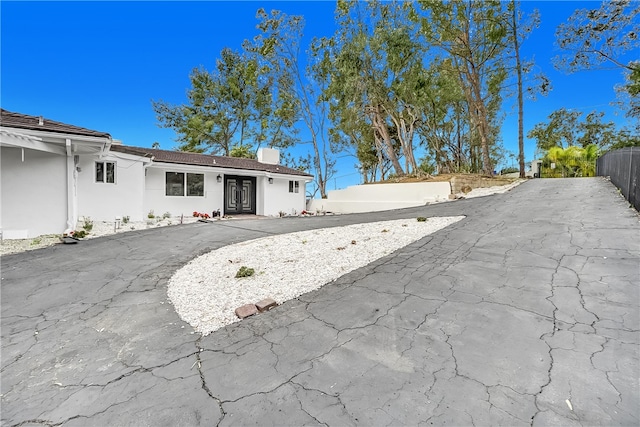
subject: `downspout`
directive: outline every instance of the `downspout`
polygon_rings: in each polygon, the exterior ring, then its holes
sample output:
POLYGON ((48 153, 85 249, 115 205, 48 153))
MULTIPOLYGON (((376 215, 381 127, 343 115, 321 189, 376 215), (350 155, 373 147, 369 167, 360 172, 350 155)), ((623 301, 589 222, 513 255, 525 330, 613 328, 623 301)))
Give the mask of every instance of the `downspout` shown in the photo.
POLYGON ((72 151, 71 139, 67 138, 65 141, 66 153, 67 184, 67 229, 75 230, 77 222, 77 201, 75 188, 76 186, 74 157, 72 151))

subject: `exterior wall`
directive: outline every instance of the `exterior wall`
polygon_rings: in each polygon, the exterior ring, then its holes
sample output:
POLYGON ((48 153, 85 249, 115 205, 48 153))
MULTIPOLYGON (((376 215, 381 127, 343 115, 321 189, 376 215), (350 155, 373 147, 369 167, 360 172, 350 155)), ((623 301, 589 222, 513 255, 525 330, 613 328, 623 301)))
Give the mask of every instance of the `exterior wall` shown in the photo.
POLYGON ((267 177, 263 179, 264 183, 264 208, 261 215, 270 216, 279 216, 280 211, 290 215, 298 214, 302 211, 306 209, 306 190, 305 181, 295 176, 279 176, 273 178, 273 183, 269 185, 267 177), (299 181, 299 193, 289 193, 289 181, 299 181))
POLYGON ((310 211, 320 211, 340 213, 352 213, 371 212, 410 207, 422 206, 429 202, 447 200, 451 190, 450 182, 424 182, 420 183, 374 184, 352 186, 342 190, 329 191, 327 199, 312 199, 307 206, 310 211))
POLYGON ((155 215, 162 215, 167 212, 174 216, 191 216, 194 211, 210 214, 218 209, 223 210, 223 197, 224 191, 223 182, 217 183, 217 175, 224 176, 221 170, 205 167, 178 165, 162 165, 156 164, 147 168, 145 182, 144 211, 145 218, 152 209, 155 215), (166 196, 166 172, 200 173, 204 174, 204 196, 166 196))
POLYGON ((124 156, 109 154, 100 158, 96 155, 82 155, 78 164, 80 171, 76 172, 77 176, 78 217, 89 217, 93 220, 102 221, 113 221, 116 216, 129 216, 131 221, 141 221, 147 217, 144 211, 144 167, 142 162, 138 160, 128 159, 124 156), (96 182, 95 162, 112 162, 116 163, 115 183, 96 182))
POLYGON ((452 194, 458 194, 462 192, 461 189, 466 186, 467 186, 473 189, 507 185, 513 183, 513 179, 498 177, 491 177, 493 178, 473 176, 456 176, 451 179, 452 194))
POLYGON ((66 164, 66 157, 39 151, 24 149, 24 163, 22 159, 21 149, 8 147, 2 147, 0 151, 1 161, 0 167, 1 183, 1 205, 0 226, 4 238, 8 239, 19 238, 29 238, 44 234, 61 234, 66 228, 67 211, 66 164))

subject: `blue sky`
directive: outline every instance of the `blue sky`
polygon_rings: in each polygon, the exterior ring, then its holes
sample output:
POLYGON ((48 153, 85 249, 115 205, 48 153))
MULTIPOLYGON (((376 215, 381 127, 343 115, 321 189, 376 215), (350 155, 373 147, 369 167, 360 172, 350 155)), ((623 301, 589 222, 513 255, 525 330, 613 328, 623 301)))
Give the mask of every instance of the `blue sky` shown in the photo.
MULTIPOLYGON (((224 46, 240 50, 241 42, 257 34, 255 12, 260 7, 280 10, 291 15, 304 15, 306 22, 304 45, 314 36, 331 36, 334 31, 333 13, 335 1, 255 2, 251 1, 217 2, 13 2, 4 0, 0 3, 1 31, 1 62, 0 101, 3 109, 47 118, 109 133, 127 145, 150 147, 155 140, 165 149, 174 149, 176 137, 172 130, 159 128, 151 104, 152 99, 178 104, 185 102, 191 69, 200 65, 213 70, 218 54, 224 46)), ((598 8, 599 2, 583 1, 523 1, 522 11, 541 10, 541 24, 523 44, 523 56, 535 59, 537 67, 552 80, 553 89, 549 96, 525 103, 525 132, 560 107, 588 112, 595 110, 606 112, 605 120, 612 120, 622 127, 627 121, 610 103, 615 100, 614 85, 623 81, 620 69, 588 71, 567 75, 554 69, 550 60, 559 53, 554 44, 556 27, 567 19, 576 8, 598 8)), ((507 150, 517 153, 517 113, 511 99, 504 103, 505 120, 502 133, 503 144, 507 150)), ((354 168, 355 158, 340 157, 336 178, 329 183, 329 190, 359 183, 359 176, 354 168)), ((525 139, 525 155, 527 162, 534 157, 535 141, 525 139)), ((307 149, 302 145, 294 154, 307 149)))

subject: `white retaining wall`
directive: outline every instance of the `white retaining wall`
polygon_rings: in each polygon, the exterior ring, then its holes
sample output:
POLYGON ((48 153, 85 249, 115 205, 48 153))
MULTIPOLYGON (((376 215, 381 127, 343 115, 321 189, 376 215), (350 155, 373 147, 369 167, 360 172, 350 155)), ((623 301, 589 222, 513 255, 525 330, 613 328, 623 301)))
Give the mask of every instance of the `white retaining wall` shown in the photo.
POLYGON ((308 210, 313 212, 317 210, 338 213, 352 213, 371 212, 410 207, 422 206, 430 202, 446 200, 451 192, 450 182, 420 182, 414 183, 371 184, 352 186, 345 189, 330 191, 327 199, 311 199, 308 204, 308 210))

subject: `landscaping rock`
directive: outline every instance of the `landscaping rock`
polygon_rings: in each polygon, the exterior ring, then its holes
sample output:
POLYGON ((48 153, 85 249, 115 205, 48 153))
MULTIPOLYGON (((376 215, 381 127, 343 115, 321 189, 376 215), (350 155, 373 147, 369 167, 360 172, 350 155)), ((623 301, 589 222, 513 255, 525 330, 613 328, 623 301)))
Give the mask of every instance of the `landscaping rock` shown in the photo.
POLYGON ((267 298, 262 300, 255 304, 256 307, 259 312, 262 312, 267 311, 276 306, 277 306, 277 302, 271 298, 267 298))
POLYGON ((255 304, 247 304, 240 307, 236 308, 235 312, 236 316, 240 318, 241 319, 251 316, 259 312, 255 304))

